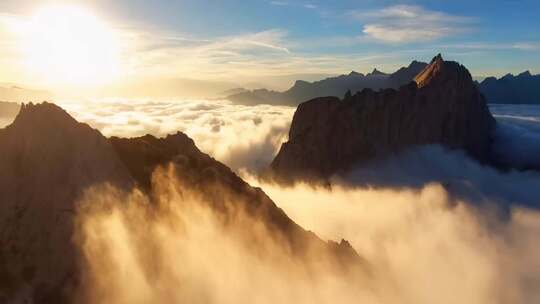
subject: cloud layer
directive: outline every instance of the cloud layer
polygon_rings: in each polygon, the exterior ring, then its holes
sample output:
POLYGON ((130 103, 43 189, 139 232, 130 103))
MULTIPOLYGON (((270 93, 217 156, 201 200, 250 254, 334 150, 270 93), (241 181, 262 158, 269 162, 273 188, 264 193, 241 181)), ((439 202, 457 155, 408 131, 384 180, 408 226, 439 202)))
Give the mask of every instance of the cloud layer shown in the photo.
POLYGON ((106 136, 133 137, 149 134, 156 136, 163 136, 180 131, 184 132, 195 140, 196 145, 202 150, 236 170, 244 169, 252 172, 265 168, 270 163, 283 141, 287 139, 288 129, 294 112, 294 108, 263 105, 253 107, 233 105, 224 101, 203 101, 199 100, 171 102, 138 102, 130 100, 123 101, 76 103, 66 103, 61 105, 77 119, 85 122, 98 129, 106 136))
MULTIPOLYGON (((140 102, 118 101, 62 104, 76 118, 97 128, 107 135, 136 136, 148 133, 160 136, 181 130, 192 136, 201 149, 241 172, 253 184, 261 187, 294 221, 325 239, 347 239, 369 265, 369 273, 359 272, 345 278, 334 268, 326 266, 308 271, 295 261, 252 218, 240 216, 237 227, 224 225, 219 216, 205 208, 198 195, 186 189, 180 197, 169 177, 160 175, 165 209, 157 212, 148 210, 148 199, 138 192, 122 193, 110 188, 90 188, 80 205, 96 206, 96 202, 111 204, 106 209, 81 213, 78 240, 83 255, 86 289, 81 296, 90 303, 132 303, 153 301, 174 302, 188 299, 191 303, 236 303, 244 301, 264 303, 365 302, 380 304, 400 303, 538 303, 540 295, 536 287, 540 279, 540 265, 537 258, 540 232, 539 191, 540 175, 536 172, 502 172, 480 165, 458 151, 448 151, 438 146, 419 147, 408 152, 362 166, 347 176, 336 177, 329 188, 317 188, 301 184, 287 188, 258 181, 242 169, 255 173, 267 165, 286 136, 294 108, 264 106, 248 107, 232 105, 223 101, 140 102), (264 252, 253 251, 246 239, 259 242, 264 252)), ((512 106, 494 106, 493 110, 501 126, 495 145, 510 160, 535 161, 539 116, 534 107, 529 109, 512 106)), ((314 258, 321 259, 320 253, 314 253, 314 258)))
MULTIPOLYGON (((536 284, 540 279, 540 265, 538 261, 540 234, 540 212, 516 207, 508 221, 501 221, 488 210, 473 208, 471 202, 453 199, 440 184, 431 184, 419 189, 353 189, 336 186, 331 190, 314 188, 307 185, 285 188, 270 184, 260 185, 293 220, 327 240, 346 238, 366 261, 367 267, 346 267, 352 271, 346 273, 328 262, 327 256, 317 251, 310 252, 308 260, 318 261, 311 267, 291 256, 284 244, 254 218, 238 209, 233 220, 227 220, 208 206, 198 193, 182 188, 182 184, 162 170, 153 175, 156 183, 160 186, 156 196, 160 200, 151 204, 141 192, 125 193, 106 187, 91 188, 79 203, 78 232, 76 240, 81 249, 84 274, 80 303, 139 303, 156 302, 223 303, 354 303, 363 302, 379 304, 402 303, 472 303, 476 304, 537 303, 540 297, 536 284)), ((240 206, 238 201, 229 201, 227 207, 240 206)))
POLYGON ((467 200, 454 200, 442 185, 435 183, 416 189, 397 190, 390 188, 381 189, 365 188, 352 189, 335 186, 331 189, 316 189, 306 185, 298 185, 292 188, 284 188, 267 184, 260 185, 292 219, 304 227, 327 239, 347 239, 357 251, 373 265, 375 282, 384 293, 378 296, 380 303, 491 303, 533 303, 540 299, 540 294, 534 286, 540 279, 540 265, 535 257, 538 253, 540 218, 539 211, 517 208, 511 209, 509 221, 502 221, 487 208, 474 209, 475 202, 467 200))

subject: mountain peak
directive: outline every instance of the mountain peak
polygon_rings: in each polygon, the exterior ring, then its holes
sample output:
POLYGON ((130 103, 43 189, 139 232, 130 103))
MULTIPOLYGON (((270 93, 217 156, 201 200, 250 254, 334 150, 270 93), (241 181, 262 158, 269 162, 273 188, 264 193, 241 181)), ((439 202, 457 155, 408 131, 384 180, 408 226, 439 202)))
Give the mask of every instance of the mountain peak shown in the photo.
POLYGON ((525 71, 519 74, 517 77, 530 77, 532 76, 529 70, 528 70, 526 71, 525 71))
POLYGON ((417 84, 403 85, 397 90, 385 90, 377 91, 365 89, 350 97, 343 100, 333 97, 322 97, 310 100, 299 105, 294 115, 290 129, 288 142, 283 143, 271 166, 275 178, 286 183, 301 180, 326 180, 334 174, 348 171, 358 164, 401 152, 414 146, 432 144, 442 145, 450 149, 461 149, 482 162, 487 160, 495 120, 490 113, 485 100, 478 90, 466 68, 456 62, 443 60, 441 55, 437 55, 415 78, 417 84))
POLYGON ((60 127, 65 126, 78 124, 79 123, 64 110, 55 104, 47 102, 33 104, 32 102, 26 104, 22 104, 18 113, 12 125, 15 126, 31 126, 37 128, 48 126, 56 126, 60 127))
POLYGON ((422 68, 426 66, 427 64, 425 62, 421 62, 416 60, 414 60, 409 64, 408 68, 413 68, 420 67, 422 68))
POLYGON ((386 75, 386 74, 380 71, 376 68, 374 68, 372 72, 367 75, 370 76, 375 76, 386 75))
POLYGON ((442 56, 441 53, 439 53, 432 59, 431 63, 438 62, 442 62, 444 61, 442 56))
POLYGON ((515 76, 511 73, 507 73, 507 74, 500 78, 500 79, 507 80, 515 78, 513 77, 515 76))
POLYGON ((351 71, 348 75, 349 76, 364 76, 363 74, 355 71, 351 71))
POLYGON ((458 63, 453 61, 445 61, 440 53, 433 58, 429 65, 428 65, 413 79, 417 84, 418 88, 424 87, 435 81, 452 81, 459 82, 469 80, 472 82, 472 78, 470 74, 466 68, 458 63))
POLYGON ((306 86, 310 84, 309 82, 302 80, 296 80, 294 86, 306 86))

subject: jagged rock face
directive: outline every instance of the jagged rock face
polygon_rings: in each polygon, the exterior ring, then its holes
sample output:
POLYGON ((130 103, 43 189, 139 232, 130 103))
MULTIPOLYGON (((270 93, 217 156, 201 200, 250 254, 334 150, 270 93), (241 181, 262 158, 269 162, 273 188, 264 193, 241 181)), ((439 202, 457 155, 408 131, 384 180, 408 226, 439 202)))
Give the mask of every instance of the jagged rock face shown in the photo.
POLYGON ((295 223, 260 189, 251 187, 227 167, 200 151, 191 139, 181 132, 160 139, 149 135, 131 139, 114 138, 106 139, 98 131, 76 121, 63 110, 52 104, 24 105, 13 124, 0 131, 0 229, 0 302, 29 303, 72 303, 74 294, 79 286, 80 272, 79 249, 73 242, 78 197, 88 187, 108 182, 128 191, 137 185, 150 196, 157 185, 152 184, 152 174, 157 167, 172 164, 183 188, 199 192, 205 201, 233 223, 235 218, 232 210, 225 208, 225 199, 236 204, 270 229, 276 238, 289 241, 289 249, 300 258, 310 249, 317 248, 335 255, 337 261, 359 259, 355 251, 345 242, 338 244, 324 242, 312 233, 306 231, 295 223))
POLYGON ((414 145, 433 144, 440 144, 453 149, 463 149, 478 160, 487 160, 489 152, 491 134, 495 121, 488 109, 485 100, 476 87, 467 69, 455 62, 444 61, 439 54, 415 79, 416 82, 402 87, 398 90, 388 89, 377 92, 367 89, 345 100, 331 97, 317 98, 300 105, 294 116, 289 135, 289 141, 283 144, 271 167, 277 178, 286 181, 297 179, 325 179, 332 175, 364 161, 399 152, 414 145))

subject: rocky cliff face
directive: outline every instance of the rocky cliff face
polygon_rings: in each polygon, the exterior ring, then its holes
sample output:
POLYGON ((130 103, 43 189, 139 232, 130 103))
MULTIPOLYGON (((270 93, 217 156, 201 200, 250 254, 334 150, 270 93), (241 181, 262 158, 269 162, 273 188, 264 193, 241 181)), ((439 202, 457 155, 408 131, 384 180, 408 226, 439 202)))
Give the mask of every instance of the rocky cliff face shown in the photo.
POLYGON ((294 116, 289 135, 289 141, 283 144, 271 167, 277 178, 289 181, 296 179, 325 179, 356 164, 372 159, 399 152, 414 145, 440 144, 453 149, 463 149, 476 159, 486 160, 489 152, 491 134, 495 121, 488 109, 485 100, 476 87, 469 73, 465 67, 455 62, 444 61, 439 54, 415 78, 415 82, 404 86, 397 90, 387 89, 378 92, 366 89, 344 100, 333 97, 316 98, 300 105, 294 116))
POLYGON ((210 206, 219 212, 233 224, 237 218, 233 216, 235 211, 225 207, 225 199, 238 203, 236 207, 246 211, 269 229, 275 238, 288 241, 288 250, 301 260, 309 248, 318 248, 333 255, 337 261, 359 258, 348 243, 327 243, 298 226, 259 189, 251 187, 224 165, 200 151, 191 139, 181 132, 161 139, 149 135, 131 139, 114 138, 108 139, 87 125, 79 123, 60 108, 52 104, 45 103, 37 105, 24 105, 12 125, 0 131, 0 222, 0 303, 72 303, 74 294, 80 283, 79 249, 73 242, 78 198, 88 187, 104 183, 109 183, 127 191, 137 186, 151 197, 154 186, 151 181, 152 174, 157 167, 172 165, 181 183, 182 189, 198 192, 210 206))

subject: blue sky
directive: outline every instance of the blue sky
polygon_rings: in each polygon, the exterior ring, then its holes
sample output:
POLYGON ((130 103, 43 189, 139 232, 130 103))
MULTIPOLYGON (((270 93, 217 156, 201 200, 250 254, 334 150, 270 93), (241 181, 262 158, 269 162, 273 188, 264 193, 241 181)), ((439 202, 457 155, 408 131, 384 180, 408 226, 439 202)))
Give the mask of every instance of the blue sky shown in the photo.
MULTIPOLYGON (((174 67, 179 73, 191 75, 195 78, 223 80, 232 77, 245 82, 250 80, 261 83, 268 81, 277 86, 284 86, 296 77, 315 78, 330 74, 343 73, 354 70, 365 72, 377 67, 382 70, 391 71, 416 59, 426 61, 440 51, 445 58, 459 61, 467 66, 475 76, 503 75, 508 72, 517 73, 526 70, 540 74, 540 1, 527 0, 519 1, 502 0, 494 1, 428 1, 360 1, 344 0, 332 1, 274 0, 231 1, 137 0, 105 0, 83 1, 68 1, 88 8, 117 28, 139 34, 137 43, 130 51, 130 62, 137 58, 137 67, 147 74, 173 76, 170 70, 174 67), (283 84, 274 79, 284 79, 283 84), (166 62, 169 70, 162 67, 166 62)), ((52 1, 3 0, 0 4, 0 13, 23 15, 40 5, 47 5, 52 1)))

